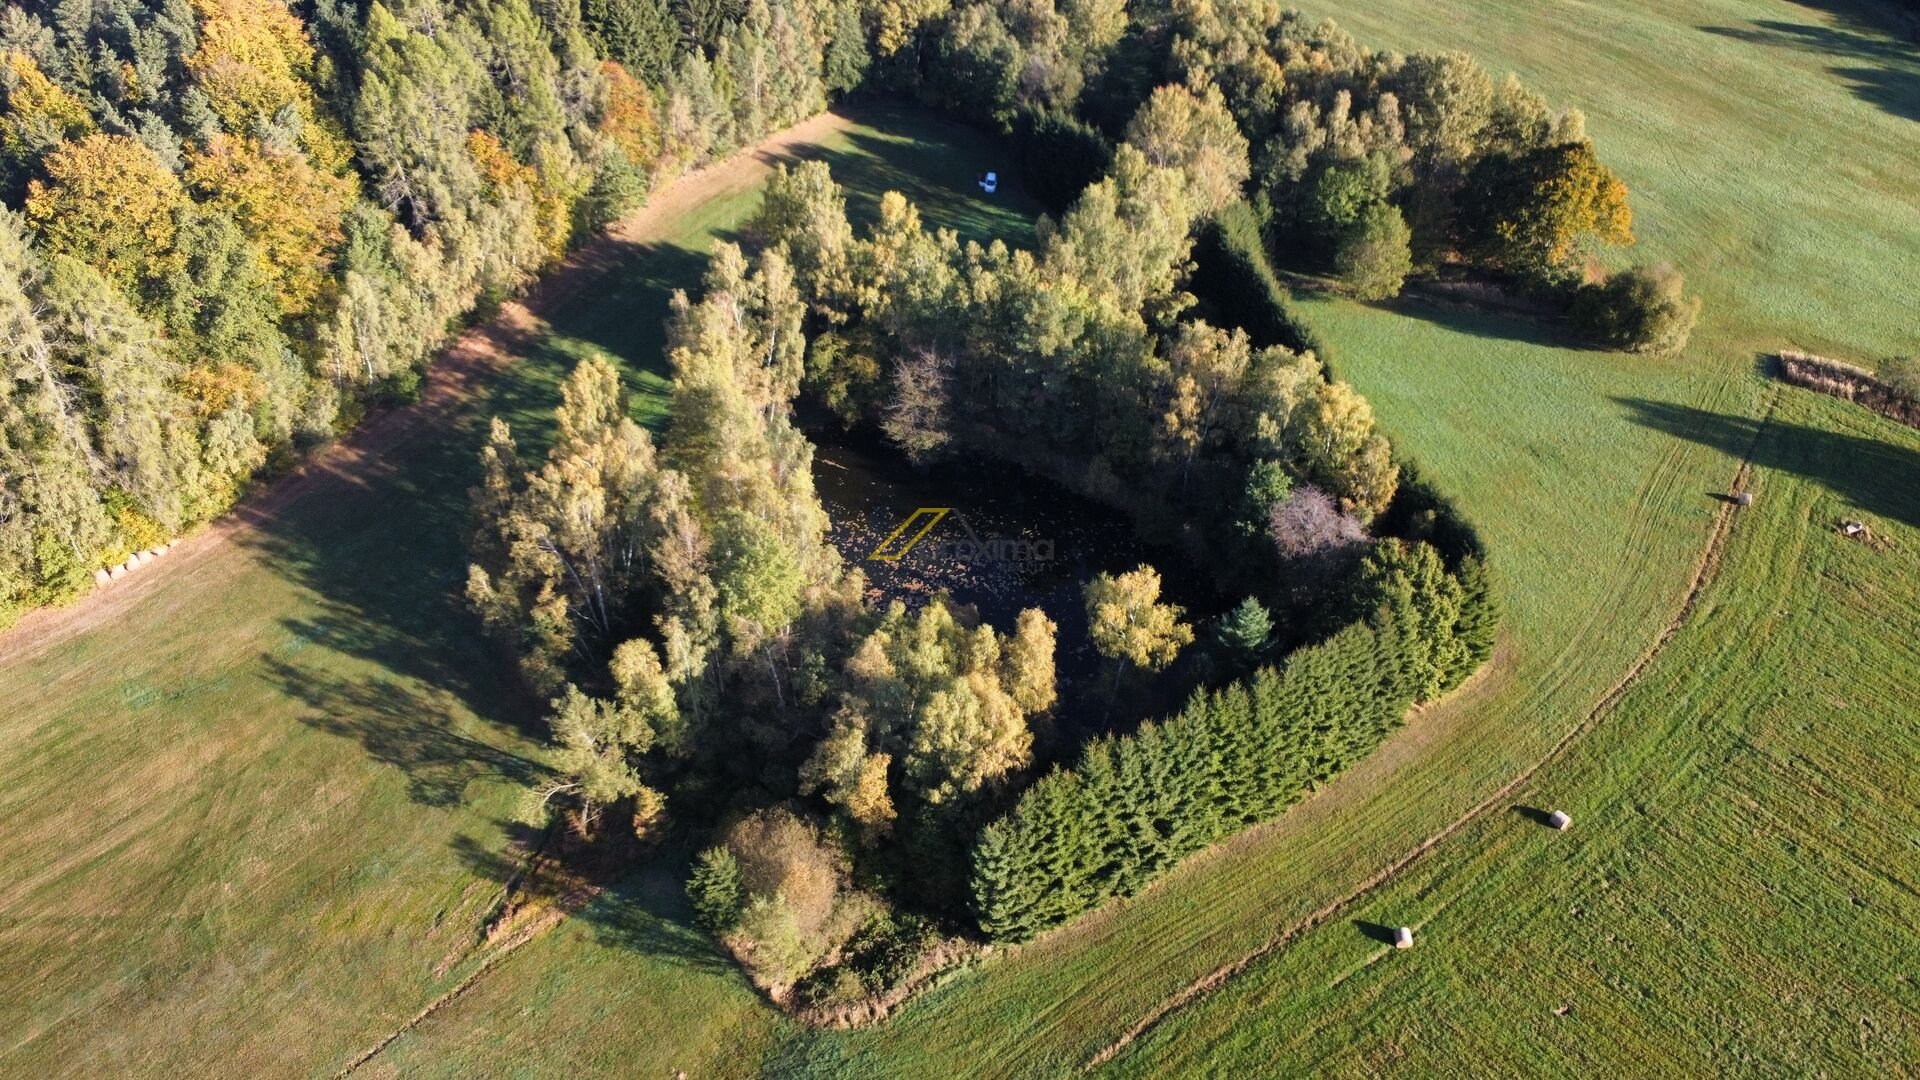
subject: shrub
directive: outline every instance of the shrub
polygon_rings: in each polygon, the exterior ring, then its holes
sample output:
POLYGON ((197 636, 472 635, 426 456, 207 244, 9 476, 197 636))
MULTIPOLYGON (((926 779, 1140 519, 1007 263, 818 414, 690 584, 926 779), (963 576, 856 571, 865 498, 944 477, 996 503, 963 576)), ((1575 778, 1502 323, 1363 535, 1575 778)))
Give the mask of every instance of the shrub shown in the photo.
POLYGON ((911 973, 926 953, 939 942, 939 934, 931 923, 916 914, 890 915, 882 913, 869 920, 848 942, 843 951, 846 957, 842 967, 856 974, 868 994, 880 994, 892 989, 911 973))
POLYGON ((1920 405, 1920 358, 1905 356, 1895 356, 1887 359, 1880 366, 1878 376, 1895 396, 1910 404, 1920 405))
MULTIPOLYGON (((789 811, 776 808, 757 812, 729 829, 726 848, 737 861, 741 892, 750 911, 756 903, 778 896, 794 921, 797 931, 806 938, 815 935, 829 921, 838 892, 840 876, 837 853, 824 844, 815 828, 789 811)), ((743 916, 742 933, 748 933, 743 916)))
POLYGON ((1613 275, 1603 283, 1582 286, 1576 293, 1570 313, 1575 323, 1603 343, 1636 352, 1670 355, 1684 349, 1701 308, 1700 298, 1684 296, 1684 276, 1667 264, 1660 264, 1648 267, 1637 267, 1613 275))
POLYGON ((764 985, 776 986, 791 985, 812 967, 815 955, 806 943, 795 912, 782 896, 758 896, 748 903, 741 915, 736 935, 741 945, 739 952, 751 975, 764 985))
POLYGON ((1356 297, 1365 300, 1381 300, 1398 296, 1412 267, 1411 234, 1399 210, 1387 203, 1375 203, 1367 208, 1342 237, 1335 254, 1335 269, 1341 280, 1356 297))

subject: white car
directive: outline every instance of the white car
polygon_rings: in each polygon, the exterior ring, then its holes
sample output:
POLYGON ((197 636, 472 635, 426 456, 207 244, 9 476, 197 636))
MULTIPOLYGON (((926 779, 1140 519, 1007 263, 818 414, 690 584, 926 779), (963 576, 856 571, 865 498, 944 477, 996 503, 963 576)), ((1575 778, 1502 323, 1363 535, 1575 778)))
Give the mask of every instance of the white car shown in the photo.
POLYGON ((993 194, 997 189, 997 173, 989 171, 984 173, 978 181, 981 190, 988 194, 993 194))

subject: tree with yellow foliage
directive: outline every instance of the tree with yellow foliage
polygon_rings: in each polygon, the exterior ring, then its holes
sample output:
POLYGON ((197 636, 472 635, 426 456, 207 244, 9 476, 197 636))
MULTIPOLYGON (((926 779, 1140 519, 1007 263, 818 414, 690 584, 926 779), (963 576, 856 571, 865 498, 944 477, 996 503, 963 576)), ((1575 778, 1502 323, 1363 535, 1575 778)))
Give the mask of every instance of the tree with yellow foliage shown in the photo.
POLYGON ((30 181, 24 212, 48 253, 71 256, 89 264, 120 287, 134 293, 166 271, 173 256, 177 212, 188 203, 180 183, 141 142, 127 136, 96 134, 63 144, 42 161, 46 179, 30 181))
POLYGON ((249 135, 265 124, 286 124, 286 109, 297 121, 299 140, 320 169, 333 173, 345 169, 352 152, 333 120, 322 112, 314 93, 314 51, 298 18, 282 3, 271 0, 192 0, 201 21, 199 47, 185 62, 192 79, 229 135, 249 135))
POLYGON ((265 255, 280 311, 292 318, 309 313, 331 281, 332 258, 343 237, 341 220, 355 198, 357 186, 351 179, 322 172, 299 153, 271 150, 257 141, 216 134, 202 151, 189 156, 186 176, 194 192, 210 204, 226 211, 265 255))
POLYGON ((1461 219, 1466 245, 1495 265, 1542 283, 1569 275, 1585 249, 1595 245, 1623 247, 1634 243, 1627 185, 1598 159, 1590 142, 1575 142, 1533 150, 1517 156, 1490 154, 1475 167, 1461 196, 1461 219))
POLYGON ((1151 672, 1164 670, 1195 637, 1191 625, 1183 621, 1184 611, 1180 606, 1160 602, 1161 578, 1156 568, 1144 563, 1132 571, 1117 576, 1103 572, 1086 583, 1083 590, 1090 634, 1097 653, 1114 661, 1115 673, 1110 695, 1118 694, 1121 677, 1130 667, 1151 672))
POLYGON ((90 134, 97 129, 82 103, 43 73, 33 58, 18 50, 0 55, 0 187, 10 196, 18 192, 14 185, 24 179, 23 174, 47 152, 66 141, 90 134))

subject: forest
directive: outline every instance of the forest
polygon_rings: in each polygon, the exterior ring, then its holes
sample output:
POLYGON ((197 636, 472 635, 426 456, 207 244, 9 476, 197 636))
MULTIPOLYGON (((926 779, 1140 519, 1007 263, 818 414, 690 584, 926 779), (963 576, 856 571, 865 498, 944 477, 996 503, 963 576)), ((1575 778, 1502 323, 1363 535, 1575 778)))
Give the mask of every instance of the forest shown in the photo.
POLYGON ((1496 603, 1475 533, 1402 456, 1289 303, 1280 277, 1386 300, 1414 277, 1475 282, 1553 309, 1601 342, 1657 351, 1679 347, 1698 309, 1670 267, 1608 268, 1632 237, 1626 187, 1597 157, 1582 120, 1462 56, 1367 51, 1337 27, 1264 5, 746 3, 587 0, 282 5, 272 0, 9 5, 0 26, 2 297, 11 378, 0 423, 0 616, 75 597, 99 567, 196 525, 380 406, 408 400, 449 332, 519 288, 669 179, 854 93, 907 94, 1005 134, 1055 208, 1025 248, 929 232, 897 193, 857 233, 830 170, 816 162, 778 171, 744 243, 718 247, 701 289, 668 312, 672 417, 657 438, 632 421, 616 369, 589 359, 566 382, 554 444, 529 457, 498 420, 484 451, 466 598, 550 712, 554 770, 525 799, 530 822, 560 821, 577 842, 709 836, 688 887, 702 920, 776 999, 828 1008, 894 989, 947 934, 1021 940, 1143 886, 1190 852, 1277 812, 1375 747, 1411 707, 1455 686, 1491 653, 1496 603), (1032 733, 1058 705, 1056 620, 1034 607, 1002 627, 947 599, 877 605, 827 536, 801 400, 925 463, 963 451, 1033 472, 1128 512, 1141 536, 1194 562, 1237 602, 1197 614, 1166 601, 1153 565, 1085 583, 1091 643, 1111 665, 1110 700, 1172 669, 1193 694, 1174 717, 1105 735, 1041 778, 1032 733))

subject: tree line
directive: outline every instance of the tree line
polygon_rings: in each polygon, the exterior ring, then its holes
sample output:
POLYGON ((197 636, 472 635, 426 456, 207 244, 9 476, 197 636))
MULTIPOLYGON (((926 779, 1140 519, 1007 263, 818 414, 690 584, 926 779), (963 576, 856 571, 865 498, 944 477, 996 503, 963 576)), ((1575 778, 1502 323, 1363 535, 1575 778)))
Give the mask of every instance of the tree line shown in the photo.
POLYGON ((1331 20, 1316 20, 1276 3, 1235 4, 1062 2, 1051 5, 976 0, 954 6, 928 23, 915 66, 881 65, 879 73, 936 105, 995 124, 1025 147, 1042 195, 1061 207, 1102 170, 1117 143, 1143 103, 1163 105, 1190 128, 1193 145, 1231 168, 1212 177, 1220 193, 1244 186, 1276 264, 1331 278, 1363 300, 1396 297, 1411 274, 1488 279, 1563 311, 1578 329, 1609 347, 1668 353, 1683 348, 1700 308, 1677 271, 1665 265, 1619 267, 1614 251, 1634 243, 1627 187, 1599 158, 1578 110, 1558 110, 1512 75, 1497 81, 1465 52, 1399 54, 1366 48, 1331 20), (1230 144, 1243 137, 1252 149, 1248 162, 1235 161, 1230 144), (1187 109, 1181 91, 1216 108, 1187 109))
POLYGON ((0 385, 0 626, 30 608, 74 597, 98 568, 219 514, 261 473, 350 428, 374 402, 411 397, 432 354, 469 311, 505 296, 674 174, 821 110, 830 91, 854 85, 867 65, 866 8, 785 0, 666 3, 659 0, 316 0, 25 0, 0 7, 0 322, 7 377, 0 385))

